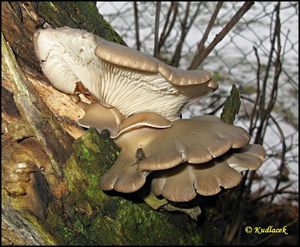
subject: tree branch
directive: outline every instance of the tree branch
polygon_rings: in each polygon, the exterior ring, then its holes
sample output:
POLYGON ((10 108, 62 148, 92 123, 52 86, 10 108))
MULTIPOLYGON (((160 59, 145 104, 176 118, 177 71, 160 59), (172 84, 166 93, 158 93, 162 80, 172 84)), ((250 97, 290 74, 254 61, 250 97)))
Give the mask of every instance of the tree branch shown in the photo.
POLYGON ((155 21, 155 25, 154 42, 154 57, 158 57, 159 56, 158 49, 158 44, 159 28, 160 16, 161 2, 157 1, 159 2, 156 2, 156 10, 155 21))
POLYGON ((189 69, 197 69, 198 66, 197 65, 198 56, 202 53, 205 47, 204 45, 212 28, 218 14, 222 6, 223 2, 221 1, 219 1, 214 11, 208 24, 206 29, 200 42, 198 43, 197 50, 190 66, 189 69))
POLYGON ((177 44, 176 48, 171 61, 171 65, 177 67, 178 67, 181 56, 182 47, 186 37, 193 23, 199 12, 201 4, 201 3, 202 2, 198 3, 197 8, 190 20, 189 24, 188 22, 188 17, 190 13, 190 2, 187 2, 187 4, 184 18, 181 22, 181 33, 179 41, 177 44))
POLYGON ((134 14, 135 28, 136 44, 137 51, 138 50, 140 50, 141 42, 140 43, 139 28, 139 24, 138 9, 137 2, 135 1, 133 2, 134 6, 134 14))
POLYGON ((254 4, 254 1, 248 1, 243 4, 243 5, 238 11, 226 25, 215 37, 213 41, 203 50, 203 52, 196 57, 193 62, 193 67, 189 67, 192 69, 197 69, 202 63, 205 59, 215 47, 230 31, 235 25, 243 16, 254 4))
POLYGON ((161 48, 164 44, 172 29, 175 23, 176 18, 178 13, 178 2, 171 2, 171 4, 170 6, 167 14, 165 23, 162 31, 160 37, 158 44, 158 53, 160 53, 161 48), (171 13, 173 13, 172 18, 170 24, 169 21, 171 13), (168 25, 169 23, 169 27, 168 25))

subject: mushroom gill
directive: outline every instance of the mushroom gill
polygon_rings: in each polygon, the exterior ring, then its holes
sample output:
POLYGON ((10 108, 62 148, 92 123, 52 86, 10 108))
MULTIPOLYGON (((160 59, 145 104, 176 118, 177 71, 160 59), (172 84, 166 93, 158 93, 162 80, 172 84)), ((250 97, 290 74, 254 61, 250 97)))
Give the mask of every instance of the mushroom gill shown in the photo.
POLYGON ((139 112, 151 112, 156 113, 170 120, 178 119, 179 113, 183 106, 192 98, 198 98, 216 89, 217 85, 212 79, 211 73, 206 71, 183 71, 165 64, 157 59, 130 48, 107 41, 84 30, 73 29, 68 27, 54 29, 50 28, 36 31, 34 35, 34 46, 36 54, 41 63, 42 70, 54 87, 63 92, 69 94, 77 94, 78 83, 91 94, 90 97, 95 98, 101 103, 110 105, 116 108, 120 113, 126 117, 139 112))
MULTIPOLYGON (((256 148, 252 145, 246 147, 249 141, 249 136, 244 129, 227 124, 215 116, 204 116, 190 119, 182 119, 174 121, 170 128, 161 129, 157 129, 146 127, 135 129, 122 134, 115 139, 116 144, 121 148, 121 152, 117 160, 111 168, 102 176, 100 184, 101 189, 106 190, 114 190, 126 193, 134 192, 143 186, 146 180, 146 176, 155 171, 163 176, 159 181, 165 179, 168 183, 170 174, 180 174, 175 178, 178 178, 177 183, 181 185, 182 190, 186 189, 190 191, 194 181, 199 181, 198 176, 203 178, 211 176, 211 182, 212 191, 207 191, 197 187, 197 192, 204 194, 214 194, 220 190, 219 185, 223 186, 227 188, 234 186, 239 182, 239 174, 236 170, 254 169, 261 165, 263 158, 261 160, 263 148, 256 148), (225 156, 227 152, 233 154, 228 158, 225 156), (219 183, 218 188, 215 187, 216 181, 219 183)), ((154 189, 157 194, 165 194, 159 190, 157 185, 162 183, 154 181, 154 189)), ((166 199, 176 198, 174 195, 170 196, 167 195, 166 199)), ((166 193, 172 194, 167 189, 166 193)), ((188 197, 190 199, 192 191, 188 197)), ((206 179, 202 180, 205 184, 206 179)), ((189 199, 183 199, 184 202, 189 199)))

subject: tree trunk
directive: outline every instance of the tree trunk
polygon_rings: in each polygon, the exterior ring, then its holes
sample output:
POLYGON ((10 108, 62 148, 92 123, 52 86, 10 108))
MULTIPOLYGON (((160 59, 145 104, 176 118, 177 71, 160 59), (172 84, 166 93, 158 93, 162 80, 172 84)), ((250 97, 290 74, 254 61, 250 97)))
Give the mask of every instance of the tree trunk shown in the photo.
POLYGON ((152 209, 134 194, 125 196, 118 193, 104 193, 98 186, 100 177, 116 160, 119 151, 110 138, 100 135, 94 128, 84 132, 76 123, 80 110, 66 95, 62 94, 49 85, 42 73, 33 48, 32 35, 37 28, 49 26, 54 27, 66 26, 84 29, 112 41, 124 44, 121 38, 99 14, 94 2, 2 2, 2 100, 2 223, 2 244, 50 245, 63 244, 142 244, 202 244, 203 235, 189 217, 183 214, 171 214, 167 212, 160 212, 152 209))

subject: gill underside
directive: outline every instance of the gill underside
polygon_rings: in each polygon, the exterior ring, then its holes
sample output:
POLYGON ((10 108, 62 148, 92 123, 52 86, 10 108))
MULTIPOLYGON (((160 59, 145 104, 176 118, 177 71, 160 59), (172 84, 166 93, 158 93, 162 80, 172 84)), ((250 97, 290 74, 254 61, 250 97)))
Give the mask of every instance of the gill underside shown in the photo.
POLYGON ((123 114, 127 116, 140 112, 155 112, 171 120, 176 119, 178 113, 183 105, 187 100, 185 96, 181 95, 173 86, 162 77, 159 74, 139 73, 129 69, 121 69, 114 65, 102 61, 100 84, 96 90, 98 91, 101 101, 115 107, 123 114))

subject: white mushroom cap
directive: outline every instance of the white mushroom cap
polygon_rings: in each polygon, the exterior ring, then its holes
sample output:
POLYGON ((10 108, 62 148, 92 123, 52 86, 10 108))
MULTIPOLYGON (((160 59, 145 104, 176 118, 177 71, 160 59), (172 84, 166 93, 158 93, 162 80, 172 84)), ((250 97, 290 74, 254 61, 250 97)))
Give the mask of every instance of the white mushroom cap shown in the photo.
POLYGON ((100 86, 99 70, 100 66, 100 61, 95 57, 94 52, 97 45, 93 35, 85 31, 63 27, 65 28, 37 30, 34 34, 34 47, 37 58, 40 60, 42 69, 44 73, 53 85, 56 88, 60 91, 69 94, 73 94, 75 90, 77 82, 82 82, 86 87, 90 89, 94 87, 100 86))
POLYGON ((147 175, 153 171, 170 169, 177 166, 182 163, 198 164, 199 166, 213 159, 222 155, 232 148, 241 148, 248 144, 249 140, 249 136, 244 129, 227 124, 215 116, 204 116, 187 120, 182 119, 174 121, 172 127, 163 129, 144 128, 132 130, 123 134, 115 139, 116 144, 121 148, 121 152, 117 160, 107 173, 102 176, 100 187, 104 190, 109 190, 113 189, 122 192, 132 192, 140 188, 144 183, 147 175), (137 154, 140 150, 144 156, 141 160, 137 159, 137 154))
POLYGON ((157 196, 161 195, 168 200, 178 202, 189 201, 195 198, 197 194, 208 196, 214 195, 220 192, 222 187, 226 189, 231 188, 239 184, 242 176, 238 171, 247 170, 255 170, 259 168, 264 160, 265 154, 263 147, 260 145, 247 145, 246 147, 239 150, 235 150, 213 160, 201 165, 193 165, 185 163, 170 169, 156 173, 152 181, 152 192, 157 196))
POLYGON ((154 58, 130 48, 107 41, 97 36, 85 31, 66 27, 62 28, 38 30, 34 35, 34 45, 37 56, 41 62, 42 69, 54 87, 63 92, 69 94, 75 94, 76 83, 80 83, 97 99, 102 103, 108 104, 114 107, 126 116, 141 112, 154 112, 170 120, 174 120, 179 118, 179 113, 183 106, 192 98, 198 98, 216 89, 218 85, 211 79, 211 73, 206 71, 185 71, 169 66, 154 58))

